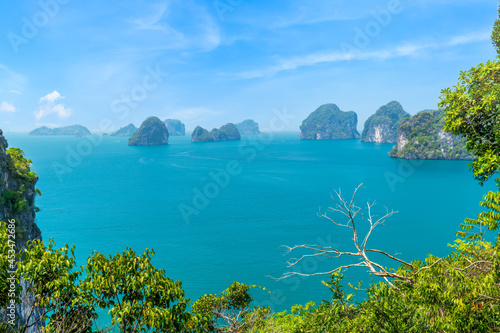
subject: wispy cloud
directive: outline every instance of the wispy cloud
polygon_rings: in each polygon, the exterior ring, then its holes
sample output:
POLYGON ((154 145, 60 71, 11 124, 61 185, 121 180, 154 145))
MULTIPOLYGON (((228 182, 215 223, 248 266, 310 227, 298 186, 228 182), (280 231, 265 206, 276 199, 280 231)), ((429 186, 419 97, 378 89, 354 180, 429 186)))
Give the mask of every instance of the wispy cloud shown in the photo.
POLYGON ((299 56, 281 60, 278 64, 261 69, 241 72, 237 75, 239 78, 246 79, 272 76, 280 72, 325 63, 332 63, 353 60, 369 60, 371 59, 384 60, 401 57, 418 56, 425 51, 457 46, 486 41, 490 38, 490 31, 483 31, 481 32, 473 33, 451 37, 447 42, 421 42, 407 43, 383 50, 370 51, 358 50, 353 50, 349 52, 341 51, 323 51, 303 56, 299 56))
POLYGON ((0 112, 16 112, 17 110, 14 106, 13 104, 8 103, 4 101, 3 100, 0 104, 0 112))
POLYGON ((61 96, 59 92, 54 91, 40 98, 39 103, 41 104, 38 109, 34 113, 35 117, 37 121, 51 114, 56 114, 60 119, 64 119, 68 118, 71 114, 71 110, 67 108, 62 104, 56 104, 56 102, 66 97, 61 96))
POLYGON ((22 95, 20 94, 23 94, 19 91, 14 89, 12 90, 10 90, 9 93, 14 94, 22 95))

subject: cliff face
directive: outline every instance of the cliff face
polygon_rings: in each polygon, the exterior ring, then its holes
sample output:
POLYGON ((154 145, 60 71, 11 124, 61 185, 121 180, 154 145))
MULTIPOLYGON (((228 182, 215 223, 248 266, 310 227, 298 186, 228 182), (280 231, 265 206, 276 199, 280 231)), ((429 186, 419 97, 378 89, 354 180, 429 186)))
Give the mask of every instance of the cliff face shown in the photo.
POLYGON ((260 134, 259 126, 258 123, 250 119, 247 119, 235 125, 240 133, 241 134, 260 134))
POLYGON ((111 134, 111 136, 112 136, 131 137, 137 130, 137 128, 132 123, 122 128, 111 134))
POLYGON ((397 142, 398 134, 398 129, 401 119, 408 118, 411 116, 406 112, 405 112, 400 103, 395 101, 393 101, 379 108, 376 113, 369 117, 365 123, 361 137, 361 141, 366 142, 389 143, 393 143, 397 142))
POLYGON ((70 126, 62 127, 52 129, 44 126, 36 129, 30 132, 29 135, 39 135, 43 136, 50 135, 67 135, 80 136, 91 135, 90 131, 86 127, 79 125, 74 125, 70 126))
POLYGON ((218 129, 214 128, 213 130, 209 132, 205 129, 199 126, 196 127, 192 134, 191 142, 213 142, 220 141, 241 140, 241 136, 236 126, 232 122, 227 124, 218 129))
POLYGON ((313 112, 305 119, 300 127, 301 133, 301 139, 309 139, 313 140, 318 139, 356 139, 360 137, 357 128, 357 114, 352 111, 346 112, 342 111, 334 104, 328 104, 321 106, 313 112))
MULTIPOLYGON (((30 168, 31 161, 24 158, 21 151, 17 149, 7 149, 8 145, 3 135, 2 130, 0 130, 0 221, 6 222, 12 219, 16 219, 16 250, 19 251, 26 248, 27 241, 37 239, 41 239, 41 232, 35 222, 35 215, 38 209, 35 205, 35 196, 41 193, 34 188, 38 180, 36 175, 30 168)), ((27 304, 22 303, 17 306, 16 313, 22 324, 25 323, 31 309, 27 304)), ((30 333, 39 332, 39 328, 31 327, 25 332, 30 333)), ((21 285, 24 291, 27 287, 26 282, 22 280, 21 285)), ((36 313, 40 310, 35 310, 34 321, 37 317, 36 313)), ((3 318, 4 313, 0 312, 0 318, 3 318)), ((30 298, 24 294, 23 299, 25 297, 30 298)))
POLYGON ((166 125, 170 136, 184 136, 185 134, 185 124, 183 124, 180 120, 174 119, 166 119, 165 122, 166 125))
POLYGON ((409 159, 434 159, 457 160, 471 160, 474 156, 465 150, 465 140, 461 138, 443 131, 444 123, 444 111, 440 110, 434 111, 424 111, 419 113, 412 117, 401 120, 398 132, 398 137, 397 144, 390 153, 390 157, 409 159))
POLYGON ((156 117, 148 117, 142 124, 140 127, 129 140, 127 145, 131 146, 156 145, 164 145, 168 144, 169 133, 165 123, 156 117))

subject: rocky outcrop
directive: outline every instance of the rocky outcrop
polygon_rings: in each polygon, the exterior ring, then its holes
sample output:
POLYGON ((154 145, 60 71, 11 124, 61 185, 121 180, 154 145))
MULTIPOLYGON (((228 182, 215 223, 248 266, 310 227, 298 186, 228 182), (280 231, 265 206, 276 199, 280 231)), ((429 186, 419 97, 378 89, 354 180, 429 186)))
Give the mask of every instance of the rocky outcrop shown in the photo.
MULTIPOLYGON (((38 180, 37 175, 31 170, 30 161, 24 158, 22 151, 18 149, 7 149, 8 145, 0 129, 0 220, 5 222, 14 219, 16 227, 16 240, 15 238, 16 251, 20 251, 27 248, 27 242, 36 239, 41 239, 41 232, 35 222, 35 216, 38 209, 35 205, 35 196, 40 193, 35 187, 38 180)), ((20 303, 16 309, 16 314, 22 324, 26 323, 31 307, 24 303, 20 303)), ((31 333, 39 332, 40 328, 35 327, 28 328, 26 332, 31 333)), ((21 284, 23 290, 27 290, 27 284, 22 279, 21 284)), ((31 300, 29 295, 23 294, 20 299, 31 300)), ((37 313, 41 309, 36 309, 31 318, 36 319, 37 313)), ((0 311, 0 318, 3 318, 5 312, 0 311)))
POLYGON ((174 119, 167 119, 166 118, 165 123, 169 132, 169 135, 174 136, 184 136, 185 134, 185 124, 183 124, 180 120, 174 119))
POLYGON ((137 128, 132 123, 128 125, 124 127, 123 127, 111 134, 111 136, 130 137, 137 131, 137 128))
POLYGON ((326 139, 357 139, 360 137, 357 129, 357 114, 352 111, 346 112, 342 111, 334 104, 326 104, 321 106, 309 115, 302 123, 300 127, 301 135, 301 139, 309 139, 313 140, 326 139))
POLYGON ((409 159, 434 159, 457 160, 470 160, 475 157, 466 150, 464 139, 446 132, 443 130, 444 124, 444 110, 425 110, 410 118, 402 119, 399 126, 397 144, 390 153, 390 157, 409 159))
POLYGON ((395 143, 398 139, 398 130, 401 119, 407 118, 411 117, 402 107, 400 103, 396 101, 393 101, 379 108, 376 113, 369 117, 365 123, 361 137, 361 141, 366 142, 389 143, 395 143))
POLYGON ((192 134, 191 141, 194 142, 213 142, 220 141, 241 140, 241 136, 236 126, 232 123, 227 124, 218 129, 214 128, 213 130, 209 132, 205 129, 199 126, 196 127, 192 134))
POLYGON ((128 143, 129 146, 139 146, 160 145, 164 145, 168 144, 169 133, 165 123, 158 118, 153 116, 147 118, 141 125, 139 128, 129 140, 128 143))
POLYGON ((79 125, 74 125, 70 126, 62 127, 52 129, 45 126, 36 129, 30 132, 29 135, 38 135, 42 136, 57 135, 65 135, 80 136, 91 135, 91 133, 86 127, 79 125))
POLYGON ((235 125, 240 133, 241 134, 251 135, 256 134, 260 134, 259 126, 258 123, 250 119, 241 122, 235 125))

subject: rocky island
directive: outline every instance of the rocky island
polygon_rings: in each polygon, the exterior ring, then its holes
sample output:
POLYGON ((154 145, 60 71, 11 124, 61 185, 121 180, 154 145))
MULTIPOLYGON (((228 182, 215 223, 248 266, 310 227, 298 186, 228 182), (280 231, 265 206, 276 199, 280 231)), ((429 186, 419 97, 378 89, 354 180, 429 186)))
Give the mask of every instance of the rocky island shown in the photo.
POLYGON ((336 104, 326 104, 321 106, 309 115, 302 123, 300 127, 301 135, 301 139, 319 140, 322 139, 357 139, 360 137, 357 129, 357 115, 354 111, 345 112, 340 110, 336 104))
POLYGON ((404 118, 409 118, 410 114, 405 111, 399 102, 393 101, 381 107, 371 116, 366 120, 361 137, 361 141, 366 142, 389 143, 396 143, 398 139, 398 131, 400 120, 404 118))
POLYGON ((214 128, 213 130, 209 132, 205 129, 199 126, 196 127, 192 134, 191 141, 194 142, 213 142, 220 141, 241 140, 241 136, 236 126, 232 123, 227 124, 218 129, 214 128))
POLYGON ((168 144, 169 133, 167 128, 164 122, 162 122, 158 117, 151 116, 144 121, 139 128, 129 140, 128 143, 129 146, 139 146, 160 145, 164 145, 168 144))
POLYGON ((424 110, 409 118, 402 119, 399 126, 397 144, 390 153, 390 157, 408 159, 434 159, 457 160, 471 160, 475 157, 470 153, 466 151, 464 139, 453 135, 444 131, 444 116, 445 112, 442 110, 424 110))
POLYGON ((124 127, 123 127, 111 134, 111 136, 130 137, 137 131, 137 128, 131 122, 130 124, 124 127))
POLYGON ((45 126, 36 129, 29 132, 29 135, 50 136, 48 135, 65 135, 80 136, 91 135, 90 131, 86 127, 79 125, 73 125, 71 126, 61 127, 52 129, 45 126))
POLYGON ((236 124, 236 126, 240 134, 247 134, 251 135, 255 134, 259 134, 262 132, 260 132, 258 123, 253 120, 249 119, 236 124))
POLYGON ((184 136, 185 134, 185 124, 183 124, 180 120, 174 119, 167 119, 166 118, 165 123, 169 132, 169 135, 174 136, 184 136))

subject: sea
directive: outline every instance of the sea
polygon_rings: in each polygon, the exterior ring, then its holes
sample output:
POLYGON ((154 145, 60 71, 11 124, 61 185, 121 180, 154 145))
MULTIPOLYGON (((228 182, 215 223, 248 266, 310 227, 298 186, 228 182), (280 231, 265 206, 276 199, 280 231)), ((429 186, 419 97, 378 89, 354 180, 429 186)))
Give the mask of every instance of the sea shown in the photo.
MULTIPOLYGON (((299 249, 289 252, 287 247, 304 244, 326 246, 345 251, 354 251, 352 230, 332 223, 346 224, 346 217, 333 211, 338 194, 349 203, 355 189, 360 186, 353 201, 362 217, 354 221, 361 239, 369 229, 369 204, 373 223, 385 215, 393 213, 372 231, 366 248, 379 249, 408 261, 425 258, 429 255, 444 256, 450 253, 459 226, 466 217, 474 218, 482 209, 477 205, 493 184, 480 185, 475 181, 467 161, 422 160, 416 161, 389 158, 393 144, 364 143, 357 140, 300 140, 300 133, 266 133, 256 136, 243 136, 241 141, 206 143, 190 143, 190 136, 170 137, 168 146, 129 146, 125 137, 91 136, 87 137, 41 136, 6 133, 9 146, 23 149, 39 177, 37 186, 43 194, 35 200, 41 210, 36 219, 44 240, 54 239, 56 245, 75 244, 77 265, 84 264, 93 251, 114 255, 130 247, 140 254, 147 249, 155 250, 153 265, 164 270, 169 278, 180 281, 187 297, 193 302, 203 295, 220 293, 235 281, 264 287, 268 291, 252 288, 253 305, 268 306, 275 311, 289 310, 293 305, 330 300, 331 292, 320 282, 329 280, 330 274, 309 276, 316 273, 333 271, 337 266, 360 263, 359 257, 333 259, 322 256, 310 256, 289 268, 287 262, 313 252, 299 249), (289 271, 303 274, 281 279, 289 271)), ((343 273, 346 292, 354 292, 347 286, 362 281, 364 286, 377 281, 363 268, 350 268, 343 273)), ((397 268, 399 264, 374 255, 372 259, 388 267, 397 268)), ((362 292, 355 296, 362 299, 362 292)))

